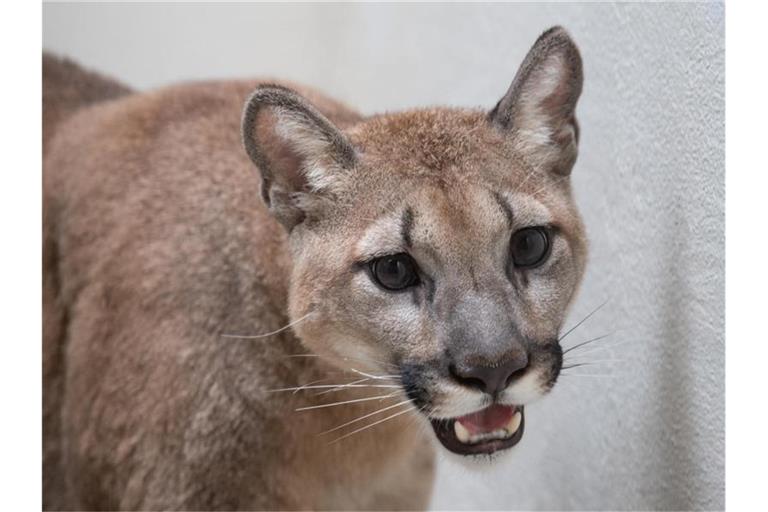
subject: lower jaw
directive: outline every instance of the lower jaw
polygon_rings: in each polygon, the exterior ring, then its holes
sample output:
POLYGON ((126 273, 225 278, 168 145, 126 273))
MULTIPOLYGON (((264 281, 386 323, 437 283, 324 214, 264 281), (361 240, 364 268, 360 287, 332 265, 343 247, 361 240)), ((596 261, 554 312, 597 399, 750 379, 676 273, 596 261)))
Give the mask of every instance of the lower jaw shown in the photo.
POLYGON ((499 439, 493 439, 482 441, 475 443, 465 443, 459 440, 455 435, 454 426, 456 419, 434 419, 430 421, 437 438, 446 449, 454 453, 465 456, 474 455, 488 455, 514 447, 522 439, 525 423, 523 406, 517 408, 521 415, 521 421, 519 427, 510 437, 499 439))

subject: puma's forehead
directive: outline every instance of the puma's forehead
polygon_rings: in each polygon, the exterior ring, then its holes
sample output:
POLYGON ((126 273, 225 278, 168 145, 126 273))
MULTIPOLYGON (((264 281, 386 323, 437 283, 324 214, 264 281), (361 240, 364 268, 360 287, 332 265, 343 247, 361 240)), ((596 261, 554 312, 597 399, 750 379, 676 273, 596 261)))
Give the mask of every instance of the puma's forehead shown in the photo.
POLYGON ((351 128, 346 134, 357 150, 358 162, 351 176, 358 187, 355 192, 368 201, 365 185, 375 191, 378 197, 384 197, 394 189, 402 196, 398 183, 404 179, 410 189, 436 187, 445 192, 452 199, 461 200, 460 194, 467 190, 467 185, 478 185, 494 192, 507 194, 516 193, 538 196, 567 186, 567 177, 552 174, 550 168, 531 156, 525 145, 514 137, 510 138, 490 123, 483 112, 456 108, 431 108, 376 116, 368 119, 351 128))
POLYGON ((468 161, 486 153, 494 148, 503 150, 503 136, 499 133, 487 122, 485 112, 467 109, 432 108, 407 111, 373 117, 349 130, 349 137, 353 144, 360 149, 362 153, 376 159, 383 158, 394 168, 402 167, 418 168, 423 172, 438 171, 465 166, 468 161))

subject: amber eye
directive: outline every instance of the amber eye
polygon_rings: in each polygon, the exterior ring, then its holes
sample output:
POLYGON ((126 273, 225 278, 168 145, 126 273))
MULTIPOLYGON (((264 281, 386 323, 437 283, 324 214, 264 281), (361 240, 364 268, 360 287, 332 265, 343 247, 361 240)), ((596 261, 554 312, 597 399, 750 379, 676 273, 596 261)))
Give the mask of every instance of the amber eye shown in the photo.
POLYGON ((410 256, 404 253, 400 253, 374 259, 370 264, 371 276, 379 285, 388 290, 395 291, 399 291, 415 285, 419 283, 419 279, 416 264, 410 256))
POLYGON ((548 255, 550 246, 549 239, 546 229, 539 227, 525 228, 515 232, 512 236, 510 244, 511 257, 515 267, 524 268, 528 268, 536 266, 542 263, 548 255))

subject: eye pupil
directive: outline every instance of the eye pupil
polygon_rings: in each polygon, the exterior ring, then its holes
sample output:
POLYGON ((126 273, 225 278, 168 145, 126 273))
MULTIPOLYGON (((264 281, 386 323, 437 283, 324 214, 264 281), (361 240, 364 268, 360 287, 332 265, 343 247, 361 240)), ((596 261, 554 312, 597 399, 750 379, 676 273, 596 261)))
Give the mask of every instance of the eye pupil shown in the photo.
POLYGON ((389 290, 401 290, 414 285, 418 283, 418 276, 415 263, 408 254, 396 254, 375 259, 371 264, 371 272, 374 279, 381 286, 389 290))
POLYGON ((542 228, 526 228, 516 232, 512 237, 511 244, 511 254, 513 262, 516 267, 532 267, 542 263, 548 254, 549 250, 549 240, 546 231, 542 228))

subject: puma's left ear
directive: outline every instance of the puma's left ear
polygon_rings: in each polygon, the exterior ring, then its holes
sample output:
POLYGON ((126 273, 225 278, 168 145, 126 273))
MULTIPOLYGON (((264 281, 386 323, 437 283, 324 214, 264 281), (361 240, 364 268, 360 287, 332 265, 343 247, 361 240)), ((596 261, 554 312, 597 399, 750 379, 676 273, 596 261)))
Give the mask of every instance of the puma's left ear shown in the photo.
POLYGON ((563 27, 553 27, 542 34, 529 51, 506 94, 489 114, 490 121, 501 129, 509 132, 525 152, 538 165, 544 166, 561 175, 569 174, 577 157, 578 127, 575 117, 575 108, 582 89, 582 61, 577 48, 563 27))

